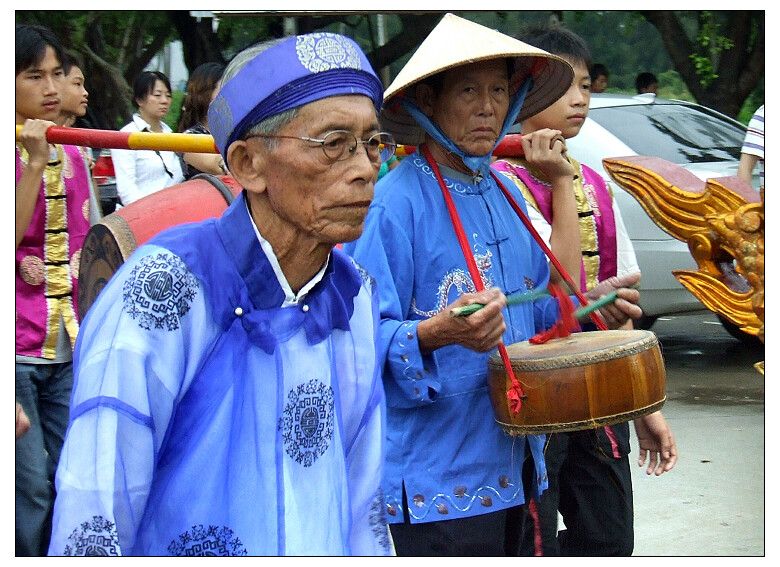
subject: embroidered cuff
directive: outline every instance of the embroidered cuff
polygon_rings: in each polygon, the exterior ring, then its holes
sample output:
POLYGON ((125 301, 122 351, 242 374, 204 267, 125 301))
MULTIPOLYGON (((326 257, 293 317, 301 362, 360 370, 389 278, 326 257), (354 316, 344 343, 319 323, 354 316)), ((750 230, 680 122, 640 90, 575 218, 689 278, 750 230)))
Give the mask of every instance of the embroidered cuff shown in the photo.
POLYGON ((417 326, 420 321, 405 321, 398 328, 388 349, 387 360, 387 366, 406 400, 411 401, 410 407, 435 401, 441 386, 437 377, 435 357, 429 355, 424 357, 420 352, 417 333, 417 326))

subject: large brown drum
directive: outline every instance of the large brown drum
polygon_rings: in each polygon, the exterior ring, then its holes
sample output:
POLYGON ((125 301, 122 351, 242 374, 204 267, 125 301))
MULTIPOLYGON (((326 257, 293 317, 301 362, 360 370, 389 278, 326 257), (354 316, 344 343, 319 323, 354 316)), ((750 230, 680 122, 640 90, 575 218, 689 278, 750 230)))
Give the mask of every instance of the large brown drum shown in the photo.
POLYGON ((172 226, 220 216, 242 189, 232 176, 216 176, 200 174, 187 181, 153 193, 115 211, 90 228, 84 242, 79 268, 78 312, 82 319, 110 278, 135 250, 139 246, 163 230, 172 226))
POLYGON ((518 414, 512 413, 506 394, 512 385, 500 356, 496 353, 489 358, 488 386, 496 420, 507 433, 514 435, 537 434, 591 429, 631 420, 661 409, 666 399, 665 388, 666 372, 657 337, 651 332, 643 330, 611 330, 575 333, 565 338, 554 339, 542 344, 532 344, 526 341, 506 346, 516 378, 520 383, 525 397, 518 414))

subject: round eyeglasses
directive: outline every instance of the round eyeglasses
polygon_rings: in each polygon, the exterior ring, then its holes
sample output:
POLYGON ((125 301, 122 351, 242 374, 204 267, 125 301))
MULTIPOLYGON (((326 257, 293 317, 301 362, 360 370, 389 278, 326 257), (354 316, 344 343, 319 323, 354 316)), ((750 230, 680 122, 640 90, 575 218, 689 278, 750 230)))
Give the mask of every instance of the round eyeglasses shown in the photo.
POLYGON ((323 138, 304 137, 266 134, 257 134, 249 137, 279 138, 294 139, 320 144, 325 155, 333 161, 343 161, 356 154, 358 145, 363 145, 370 160, 375 162, 382 163, 386 162, 394 155, 397 145, 391 134, 382 132, 373 135, 366 140, 358 140, 353 133, 343 130, 334 130, 326 133, 323 138))

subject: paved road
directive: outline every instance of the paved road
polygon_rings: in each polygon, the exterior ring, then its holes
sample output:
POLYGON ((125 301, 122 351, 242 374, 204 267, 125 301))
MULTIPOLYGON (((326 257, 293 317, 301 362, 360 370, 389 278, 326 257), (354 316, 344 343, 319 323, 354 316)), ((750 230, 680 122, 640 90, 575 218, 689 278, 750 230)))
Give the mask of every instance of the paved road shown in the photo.
MULTIPOLYGON (((662 410, 674 432, 680 457, 675 469, 659 477, 649 476, 635 464, 638 457, 636 438, 632 438, 632 452, 635 511, 635 556, 765 556, 765 546, 765 451, 764 378, 752 365, 764 359, 763 348, 747 347, 726 333, 712 314, 688 315, 659 320, 652 328, 660 340, 667 371, 667 402, 662 410)), ((777 545, 770 541, 770 549, 777 549, 777 545)))

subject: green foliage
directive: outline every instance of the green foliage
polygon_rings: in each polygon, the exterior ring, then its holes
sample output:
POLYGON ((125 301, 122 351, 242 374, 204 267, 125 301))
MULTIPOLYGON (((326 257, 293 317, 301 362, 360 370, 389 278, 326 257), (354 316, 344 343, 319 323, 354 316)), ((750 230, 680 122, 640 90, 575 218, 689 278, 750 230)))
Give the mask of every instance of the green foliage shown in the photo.
POLYGON ((764 93, 764 82, 763 80, 751 94, 745 102, 737 118, 743 124, 747 125, 755 111, 765 102, 764 93))
POLYGON ((701 25, 696 40, 702 52, 688 55, 694 63, 696 74, 700 76, 700 84, 706 88, 719 77, 715 69, 718 56, 724 50, 731 49, 734 45, 732 40, 720 34, 721 24, 714 21, 712 12, 704 11, 700 15, 701 25))
POLYGON ((667 98, 687 101, 692 102, 696 102, 679 73, 674 70, 669 70, 658 74, 659 85, 658 96, 662 98, 667 98))
POLYGON ((674 68, 657 29, 638 14, 625 11, 597 11, 571 12, 565 11, 563 15, 565 25, 584 39, 588 43, 594 63, 602 63, 609 69, 610 73, 608 92, 620 92, 635 93, 635 78, 640 72, 649 71, 659 76, 663 73, 674 68))

